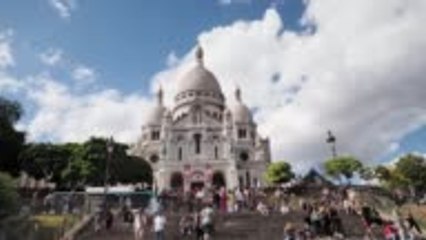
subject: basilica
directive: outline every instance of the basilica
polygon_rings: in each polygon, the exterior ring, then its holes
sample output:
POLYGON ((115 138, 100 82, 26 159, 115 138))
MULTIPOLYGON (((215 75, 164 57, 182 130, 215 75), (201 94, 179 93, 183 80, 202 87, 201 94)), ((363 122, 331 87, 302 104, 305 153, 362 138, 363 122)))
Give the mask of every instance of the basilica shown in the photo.
POLYGON ((240 88, 236 88, 234 99, 230 105, 226 100, 219 83, 214 74, 208 70, 203 61, 203 50, 200 46, 196 51, 195 64, 179 81, 173 105, 170 109, 163 104, 163 92, 161 87, 156 94, 156 102, 149 111, 145 113, 145 120, 142 125, 140 136, 136 143, 131 146, 130 153, 148 161, 152 166, 154 178, 154 184, 157 189, 176 189, 188 191, 195 188, 208 187, 219 187, 223 186, 229 189, 264 185, 264 172, 270 160, 270 146, 268 138, 262 138, 257 131, 257 126, 253 119, 250 109, 244 104, 240 88))

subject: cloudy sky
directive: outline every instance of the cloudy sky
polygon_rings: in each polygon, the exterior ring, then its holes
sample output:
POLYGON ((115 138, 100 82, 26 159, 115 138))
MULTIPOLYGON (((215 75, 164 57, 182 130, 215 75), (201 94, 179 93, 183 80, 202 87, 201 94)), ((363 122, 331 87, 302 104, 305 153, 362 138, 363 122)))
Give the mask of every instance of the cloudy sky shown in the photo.
POLYGON ((15 0, 0 2, 0 95, 20 101, 26 113, 18 127, 28 132, 28 141, 47 141, 56 142, 83 141, 90 136, 113 136, 121 141, 131 143, 136 139, 147 108, 153 103, 152 95, 160 83, 165 88, 166 102, 171 107, 176 81, 192 63, 194 50, 199 42, 205 49, 205 65, 216 74, 229 100, 236 85, 241 86, 243 99, 253 110, 262 135, 271 137, 273 159, 290 161, 298 171, 317 165, 330 156, 330 150, 325 141, 327 129, 331 129, 337 137, 338 153, 353 154, 368 163, 386 162, 407 151, 426 152, 426 55, 424 51, 426 47, 426 1, 412 0, 189 0, 124 1, 80 0, 15 0))

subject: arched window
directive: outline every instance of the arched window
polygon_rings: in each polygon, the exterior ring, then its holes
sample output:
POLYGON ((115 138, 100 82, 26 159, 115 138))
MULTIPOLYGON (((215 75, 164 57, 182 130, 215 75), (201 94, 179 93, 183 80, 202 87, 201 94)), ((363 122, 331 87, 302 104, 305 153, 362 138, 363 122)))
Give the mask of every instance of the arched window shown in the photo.
POLYGON ((183 188, 184 182, 183 176, 182 173, 178 172, 175 172, 171 175, 170 180, 170 187, 173 189, 178 190, 183 188))
POLYGON ((151 155, 149 159, 151 163, 157 163, 159 159, 158 155, 156 154, 152 154, 154 155, 151 155))
POLYGON ((241 139, 245 139, 247 137, 247 133, 246 129, 242 128, 241 128, 239 129, 238 130, 238 138, 241 139))
POLYGON ((178 152, 178 160, 181 161, 183 157, 183 154, 182 147, 179 147, 178 152))
POLYGON ((196 154, 200 154, 201 152, 201 141, 202 135, 197 133, 198 134, 194 134, 195 148, 195 152, 196 154))
POLYGON ((249 159, 249 154, 245 151, 244 151, 240 153, 240 160, 245 162, 246 161, 250 160, 249 159))
POLYGON ((218 151, 218 147, 216 146, 215 145, 214 150, 215 159, 218 159, 219 158, 218 154, 219 156, 218 151))
POLYGON ((154 131, 152 131, 151 134, 151 139, 154 140, 159 140, 160 138, 160 131, 156 130, 154 131))
POLYGON ((226 185, 226 183, 224 175, 221 171, 215 171, 212 176, 212 182, 213 186, 217 187, 215 188, 225 187, 226 185))
POLYGON ((243 184, 243 176, 240 175, 238 178, 239 186, 241 189, 244 185, 243 184))
POLYGON ((251 181, 250 172, 248 171, 246 171, 246 187, 251 187, 251 181))

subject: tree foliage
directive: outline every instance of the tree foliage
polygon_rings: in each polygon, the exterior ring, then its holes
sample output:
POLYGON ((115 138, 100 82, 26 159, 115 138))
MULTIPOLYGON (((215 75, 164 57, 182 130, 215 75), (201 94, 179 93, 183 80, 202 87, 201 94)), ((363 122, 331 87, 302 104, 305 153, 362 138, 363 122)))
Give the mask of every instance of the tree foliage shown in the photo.
POLYGON ((44 178, 55 182, 60 181, 61 177, 61 172, 67 165, 71 158, 72 154, 71 150, 64 145, 58 144, 43 143, 35 144, 37 143, 32 143, 25 146, 25 147, 19 156, 19 160, 21 167, 21 169, 37 179, 44 178))
POLYGON ((117 183, 152 182, 152 175, 150 165, 141 159, 127 155, 128 145, 117 142, 113 143, 113 151, 110 156, 107 151, 107 140, 103 138, 92 138, 83 143, 54 144, 46 143, 28 144, 22 152, 19 158, 21 163, 22 169, 32 176, 38 179, 43 178, 47 179, 56 183, 59 188, 63 189, 80 188, 84 185, 103 185, 105 180, 106 165, 108 162, 109 168, 109 176, 108 183, 117 183))
POLYGON ((368 181, 373 180, 375 177, 374 168, 370 167, 362 167, 359 171, 360 176, 363 180, 368 181))
POLYGON ((407 154, 399 159, 399 160, 396 164, 396 171, 415 189, 419 191, 426 191, 426 160, 423 156, 411 154, 407 154))
POLYGON ((416 192, 426 192, 426 160, 423 156, 412 154, 407 154, 407 155, 400 157, 394 166, 379 166, 375 169, 375 173, 377 177, 386 187, 391 188, 413 189, 416 192))
POLYGON ((265 174, 266 181, 272 184, 278 184, 285 183, 291 180, 295 175, 293 172, 290 164, 286 162, 282 161, 278 162, 270 163, 265 174))
POLYGON ((350 181, 355 173, 360 172, 363 168, 363 166, 361 162, 355 158, 351 156, 340 156, 342 157, 338 157, 327 160, 324 165, 325 170, 327 175, 328 175, 336 179, 341 180, 342 177, 349 181, 350 181))
POLYGON ((10 175, 5 173, 0 172, 0 220, 11 215, 15 214, 18 210, 18 199, 19 199, 15 183, 10 175))
POLYGON ((18 102, 10 101, 1 97, 0 98, 0 171, 4 171, 16 176, 19 172, 18 154, 21 150, 25 140, 25 134, 22 132, 16 130, 14 126, 20 118, 22 114, 22 108, 18 102))

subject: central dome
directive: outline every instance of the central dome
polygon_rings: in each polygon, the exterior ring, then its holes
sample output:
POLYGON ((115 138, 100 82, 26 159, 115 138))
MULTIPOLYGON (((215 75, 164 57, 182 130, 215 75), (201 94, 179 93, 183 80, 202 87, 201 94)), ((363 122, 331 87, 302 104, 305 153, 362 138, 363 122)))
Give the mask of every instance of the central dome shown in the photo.
POLYGON ((199 64, 185 74, 180 80, 178 84, 178 88, 177 93, 182 93, 188 91, 206 91, 211 92, 222 93, 221 88, 215 76, 211 72, 199 64))
POLYGON ((177 92, 176 96, 177 96, 186 92, 207 92, 212 93, 223 96, 221 88, 214 74, 205 68, 203 62, 203 50, 199 47, 196 53, 197 61, 197 65, 190 70, 185 74, 183 76, 178 82, 177 88, 177 92))

